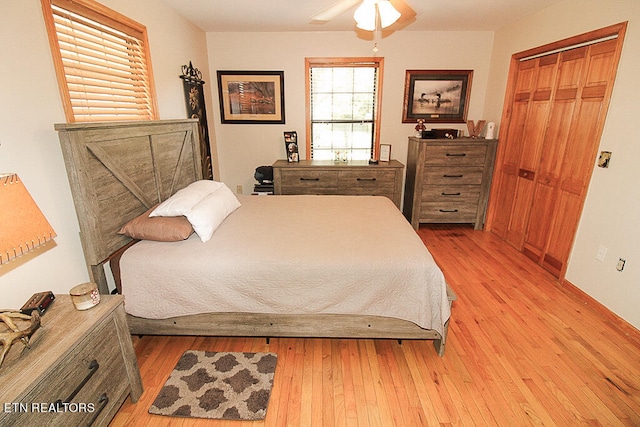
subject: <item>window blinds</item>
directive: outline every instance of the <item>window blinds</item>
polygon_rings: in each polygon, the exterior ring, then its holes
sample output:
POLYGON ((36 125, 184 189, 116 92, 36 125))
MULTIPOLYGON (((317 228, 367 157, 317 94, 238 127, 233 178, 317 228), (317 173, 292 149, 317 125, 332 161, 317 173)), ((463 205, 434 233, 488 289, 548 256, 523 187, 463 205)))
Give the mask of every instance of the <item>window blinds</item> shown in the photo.
POLYGON ((152 92, 150 70, 145 46, 146 36, 145 31, 130 27, 111 18, 89 10, 73 10, 73 3, 55 0, 51 7, 61 64, 58 68, 60 83, 65 85, 69 97, 65 100, 68 122, 79 122, 115 120, 150 120, 155 118, 155 106, 152 92), (66 2, 72 7, 64 7, 66 2))
POLYGON ((358 62, 342 61, 333 63, 327 62, 309 64, 309 101, 311 137, 310 152, 312 158, 323 159, 334 159, 336 151, 349 153, 349 158, 363 160, 373 157, 376 138, 377 99, 379 63, 373 62, 358 62))

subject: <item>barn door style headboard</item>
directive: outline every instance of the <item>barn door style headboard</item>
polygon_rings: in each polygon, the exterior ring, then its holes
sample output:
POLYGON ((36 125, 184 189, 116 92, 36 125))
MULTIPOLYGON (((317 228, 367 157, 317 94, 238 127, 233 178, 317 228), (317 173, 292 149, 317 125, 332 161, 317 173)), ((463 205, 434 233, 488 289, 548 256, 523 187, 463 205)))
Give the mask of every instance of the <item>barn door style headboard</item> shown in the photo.
POLYGON ((80 235, 91 280, 97 283, 102 294, 109 292, 102 264, 117 250, 128 244, 131 239, 117 233, 124 224, 193 182, 202 178, 198 131, 198 123, 196 119, 176 120, 90 123, 80 124, 56 124, 55 128, 58 132, 80 228, 80 235))

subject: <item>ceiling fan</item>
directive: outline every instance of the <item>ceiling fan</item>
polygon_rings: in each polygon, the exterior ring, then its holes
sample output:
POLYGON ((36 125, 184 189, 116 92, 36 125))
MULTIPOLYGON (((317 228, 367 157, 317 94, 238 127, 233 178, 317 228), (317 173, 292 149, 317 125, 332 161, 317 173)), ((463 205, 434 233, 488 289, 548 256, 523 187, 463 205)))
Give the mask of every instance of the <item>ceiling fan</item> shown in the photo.
POLYGON ((386 0, 340 0, 311 17, 314 22, 323 23, 331 20, 360 3, 360 6, 354 11, 354 18, 357 23, 357 27, 369 31, 375 31, 378 27, 378 22, 380 23, 380 27, 385 28, 397 21, 402 14, 395 8, 394 3, 401 10, 412 9, 402 0, 393 0, 393 2, 386 0))

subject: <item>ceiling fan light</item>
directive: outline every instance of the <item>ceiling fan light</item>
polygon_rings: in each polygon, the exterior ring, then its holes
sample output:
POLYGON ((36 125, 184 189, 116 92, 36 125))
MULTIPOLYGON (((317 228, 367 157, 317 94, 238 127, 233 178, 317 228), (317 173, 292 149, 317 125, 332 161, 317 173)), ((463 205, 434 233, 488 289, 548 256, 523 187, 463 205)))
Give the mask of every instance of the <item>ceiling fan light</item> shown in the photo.
POLYGON ((391 25, 399 19, 401 15, 388 0, 382 0, 377 3, 379 12, 381 25, 383 29, 391 25))
POLYGON ((354 19, 357 24, 356 26, 361 29, 368 31, 374 31, 376 28, 376 0, 363 0, 362 4, 355 10, 354 15, 354 19))

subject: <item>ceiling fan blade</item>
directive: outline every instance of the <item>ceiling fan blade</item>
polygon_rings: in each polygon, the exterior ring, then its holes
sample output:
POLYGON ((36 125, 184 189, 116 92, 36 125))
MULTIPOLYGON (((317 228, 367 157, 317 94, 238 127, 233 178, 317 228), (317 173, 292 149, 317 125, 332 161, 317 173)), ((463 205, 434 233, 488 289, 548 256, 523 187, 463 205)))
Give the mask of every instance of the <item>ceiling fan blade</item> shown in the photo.
POLYGON ((330 6, 316 14, 310 19, 315 22, 327 22, 331 20, 349 9, 362 1, 363 0, 339 0, 339 1, 330 6))

